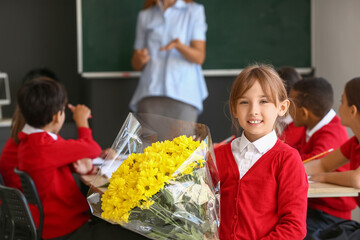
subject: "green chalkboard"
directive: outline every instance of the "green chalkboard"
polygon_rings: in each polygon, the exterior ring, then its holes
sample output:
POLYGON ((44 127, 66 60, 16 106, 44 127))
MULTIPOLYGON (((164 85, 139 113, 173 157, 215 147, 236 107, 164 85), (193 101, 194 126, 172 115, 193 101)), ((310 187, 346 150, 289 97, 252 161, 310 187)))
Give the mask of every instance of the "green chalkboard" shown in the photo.
MULTIPOLYGON (((289 65, 301 68, 311 67, 311 39, 310 0, 196 0, 205 6, 206 20, 208 25, 206 59, 202 69, 238 69, 255 62, 263 62, 272 64, 276 66, 289 65)), ((132 71, 130 61, 132 54, 136 23, 138 12, 143 8, 144 0, 131 0, 127 1, 117 0, 81 0, 80 6, 82 15, 81 20, 82 48, 82 72, 125 72, 132 71)))

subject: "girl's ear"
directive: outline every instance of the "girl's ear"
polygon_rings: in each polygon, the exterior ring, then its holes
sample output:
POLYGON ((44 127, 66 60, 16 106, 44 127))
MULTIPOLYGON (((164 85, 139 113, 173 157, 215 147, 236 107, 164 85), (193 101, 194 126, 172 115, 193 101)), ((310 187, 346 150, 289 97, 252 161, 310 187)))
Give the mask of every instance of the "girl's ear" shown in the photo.
POLYGON ((284 100, 284 101, 280 103, 279 107, 279 111, 278 116, 282 117, 283 116, 285 115, 288 110, 290 105, 290 101, 288 99, 284 100))
POLYGON ((354 105, 353 105, 349 108, 351 108, 351 112, 350 110, 352 116, 357 116, 358 112, 357 107, 354 105))

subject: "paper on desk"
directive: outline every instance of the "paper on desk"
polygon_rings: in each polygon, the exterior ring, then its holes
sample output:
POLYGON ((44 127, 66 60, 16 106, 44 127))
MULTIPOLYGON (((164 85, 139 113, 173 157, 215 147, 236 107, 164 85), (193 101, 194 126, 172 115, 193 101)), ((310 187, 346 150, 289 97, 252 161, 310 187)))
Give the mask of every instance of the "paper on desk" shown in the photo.
POLYGON ((104 162, 105 160, 103 158, 97 157, 98 158, 94 158, 93 161, 93 165, 96 166, 101 166, 104 162))
POLYGON ((114 160, 104 160, 103 163, 100 168, 100 173, 108 179, 110 179, 111 176, 113 172, 115 172, 117 169, 127 157, 127 155, 124 155, 119 158, 114 160))
POLYGON ((309 175, 307 176, 308 178, 308 183, 314 183, 314 181, 309 180, 309 178, 312 176, 309 175))

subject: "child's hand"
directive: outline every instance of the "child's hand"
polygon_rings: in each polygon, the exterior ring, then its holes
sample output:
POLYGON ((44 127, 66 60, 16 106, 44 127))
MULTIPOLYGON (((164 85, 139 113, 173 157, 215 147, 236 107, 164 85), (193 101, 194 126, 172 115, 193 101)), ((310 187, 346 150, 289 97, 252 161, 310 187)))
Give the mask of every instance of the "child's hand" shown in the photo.
POLYGON ((89 174, 93 174, 97 172, 98 168, 94 167, 92 161, 93 160, 89 158, 85 158, 76 161, 72 163, 75 172, 81 175, 89 174))
POLYGON ((111 160, 115 158, 116 156, 116 151, 115 151, 112 149, 108 148, 106 149, 101 152, 99 157, 106 160, 111 160))
POLYGON ((104 150, 103 149, 99 156, 100 158, 105 159, 108 154, 110 150, 110 148, 108 148, 104 150))
POLYGON ((79 127, 89 127, 88 120, 91 116, 91 111, 87 106, 80 104, 73 106, 72 104, 68 104, 68 108, 72 111, 73 115, 73 118, 78 128, 79 127))
POLYGON ((311 175, 308 180, 316 182, 325 182, 325 174, 327 173, 319 173, 317 174, 311 175))

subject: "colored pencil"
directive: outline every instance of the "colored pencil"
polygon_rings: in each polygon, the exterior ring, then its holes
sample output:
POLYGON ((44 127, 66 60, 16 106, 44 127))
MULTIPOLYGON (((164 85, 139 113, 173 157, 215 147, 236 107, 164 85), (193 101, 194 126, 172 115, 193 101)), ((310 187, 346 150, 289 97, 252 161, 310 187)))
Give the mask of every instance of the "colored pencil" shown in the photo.
POLYGON ((307 163, 307 162, 317 159, 322 156, 333 151, 335 149, 331 148, 327 150, 314 156, 307 159, 303 161, 303 163, 307 163))

